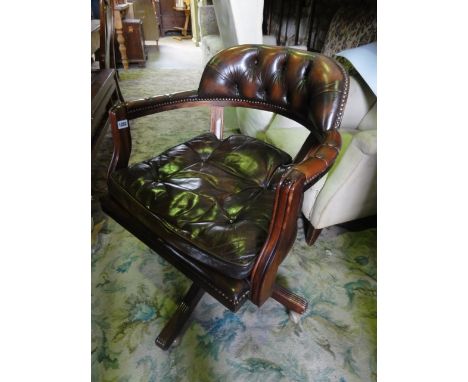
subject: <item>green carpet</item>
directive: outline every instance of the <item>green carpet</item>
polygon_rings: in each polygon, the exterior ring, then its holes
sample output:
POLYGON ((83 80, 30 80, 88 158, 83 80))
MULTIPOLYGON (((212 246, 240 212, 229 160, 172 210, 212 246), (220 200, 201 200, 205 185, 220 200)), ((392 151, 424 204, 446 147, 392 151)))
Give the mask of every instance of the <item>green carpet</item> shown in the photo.
MULTIPOLYGON (((339 381, 376 381, 376 229, 350 233, 336 228, 326 229, 313 247, 306 246, 301 229, 292 251, 280 268, 278 281, 309 300, 309 308, 297 324, 290 320, 286 310, 272 299, 259 308, 248 302, 234 315, 209 295, 204 296, 194 312, 192 321, 180 344, 165 352, 155 346, 154 340, 172 314, 190 282, 180 273, 100 211, 97 199, 105 190, 105 172, 112 152, 109 132, 92 167, 93 202, 92 261, 92 381, 339 381)), ((209 129, 209 111, 203 107, 168 112, 142 118, 131 123, 133 142, 132 163, 155 155, 172 146, 209 129)), ((201 71, 133 69, 121 74, 121 87, 126 100, 196 88, 201 71)))

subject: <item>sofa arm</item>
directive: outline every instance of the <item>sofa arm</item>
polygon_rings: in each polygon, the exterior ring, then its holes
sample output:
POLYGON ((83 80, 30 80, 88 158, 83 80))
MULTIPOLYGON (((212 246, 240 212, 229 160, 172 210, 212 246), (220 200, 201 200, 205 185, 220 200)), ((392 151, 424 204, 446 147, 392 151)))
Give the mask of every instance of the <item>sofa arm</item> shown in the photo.
POLYGON ((212 5, 201 5, 198 9, 199 22, 200 30, 200 34, 202 38, 208 35, 219 35, 219 31, 215 13, 214 6, 212 5))
POLYGON ((302 211, 314 227, 318 229, 376 214, 376 194, 377 190, 376 177, 377 159, 376 130, 368 130, 352 134, 352 138, 347 148, 343 150, 334 167, 328 174, 327 180, 318 195, 312 207, 309 203, 304 202, 302 211))
POLYGON ((373 155, 377 154, 377 130, 376 129, 370 130, 361 131, 354 136, 352 143, 364 154, 369 155, 373 155))

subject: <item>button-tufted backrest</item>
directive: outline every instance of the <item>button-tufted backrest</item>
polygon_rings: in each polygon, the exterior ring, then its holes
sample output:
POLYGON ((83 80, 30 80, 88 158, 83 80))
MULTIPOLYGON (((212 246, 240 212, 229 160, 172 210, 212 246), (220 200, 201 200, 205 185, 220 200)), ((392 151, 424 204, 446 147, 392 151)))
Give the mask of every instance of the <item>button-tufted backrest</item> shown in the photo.
POLYGON ((278 47, 259 45, 240 45, 222 51, 215 55, 208 63, 203 73, 198 91, 199 97, 214 99, 219 98, 245 102, 245 106, 277 112, 295 120, 305 126, 312 131, 325 131, 339 127, 348 91, 348 78, 342 67, 334 60, 320 54, 283 47, 278 47))

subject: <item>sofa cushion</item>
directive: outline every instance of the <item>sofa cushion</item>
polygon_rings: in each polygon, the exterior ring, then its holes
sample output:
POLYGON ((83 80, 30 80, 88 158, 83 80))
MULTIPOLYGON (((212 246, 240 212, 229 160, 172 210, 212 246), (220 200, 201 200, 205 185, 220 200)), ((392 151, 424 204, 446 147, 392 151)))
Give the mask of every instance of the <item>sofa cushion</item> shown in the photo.
POLYGON ((221 141, 208 132, 173 148, 154 158, 114 172, 109 181, 109 194, 125 208, 130 211, 158 236, 192 258, 233 278, 244 278, 248 276, 267 237, 273 206, 276 186, 284 169, 283 165, 291 163, 291 157, 282 151, 254 138, 235 134, 221 141))
MULTIPOLYGON (((276 122, 278 115, 274 119, 268 130, 264 133, 264 140, 286 152, 294 158, 298 153, 310 133, 308 129, 297 123, 291 120, 296 125, 285 127, 277 126, 276 122)), ((263 138, 261 135, 257 138, 263 138)))
POLYGON ((357 128, 363 119, 376 102, 377 98, 369 87, 361 77, 357 73, 354 75, 350 75, 349 78, 350 83, 348 97, 344 111, 341 124, 341 130, 352 130, 357 128))
POLYGON ((377 129, 377 102, 375 102, 373 106, 367 113, 361 121, 358 127, 358 130, 366 130, 377 129))
POLYGON ((244 134, 253 137, 257 137, 258 134, 265 131, 269 126, 275 114, 271 112, 261 110, 257 110, 246 108, 236 108, 237 117, 238 125, 239 130, 244 134))
POLYGON ((201 45, 203 61, 203 66, 217 53, 223 49, 223 44, 220 35, 207 35, 201 38, 201 45))

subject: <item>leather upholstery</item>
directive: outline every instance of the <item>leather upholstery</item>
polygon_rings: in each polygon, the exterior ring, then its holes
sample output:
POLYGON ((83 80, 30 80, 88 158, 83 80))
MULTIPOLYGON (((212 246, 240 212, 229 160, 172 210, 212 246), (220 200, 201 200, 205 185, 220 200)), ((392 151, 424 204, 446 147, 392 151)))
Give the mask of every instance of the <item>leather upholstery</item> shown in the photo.
POLYGON ((276 186, 291 160, 290 156, 278 149, 263 142, 247 136, 235 135, 221 141, 208 132, 173 148, 154 158, 114 172, 109 179, 109 192, 120 204, 133 213, 158 236, 183 253, 231 277, 240 279, 248 276, 267 237, 272 213, 276 186))
POLYGON ((223 304, 229 309, 234 312, 239 309, 249 296, 251 286, 248 279, 237 279, 231 278, 191 258, 184 253, 169 245, 155 234, 131 212, 122 208, 111 198, 106 196, 101 199, 103 210, 107 213, 111 214, 112 218, 127 229, 171 264, 193 281, 200 285, 207 292, 223 304))
POLYGON ((204 70, 198 91, 199 96, 205 98, 216 98, 223 97, 244 100, 251 100, 257 103, 266 103, 277 107, 279 112, 305 125, 309 130, 324 131, 339 127, 346 97, 348 82, 342 67, 328 57, 315 53, 288 48, 257 45, 241 45, 224 50, 213 57, 209 62, 204 70))

